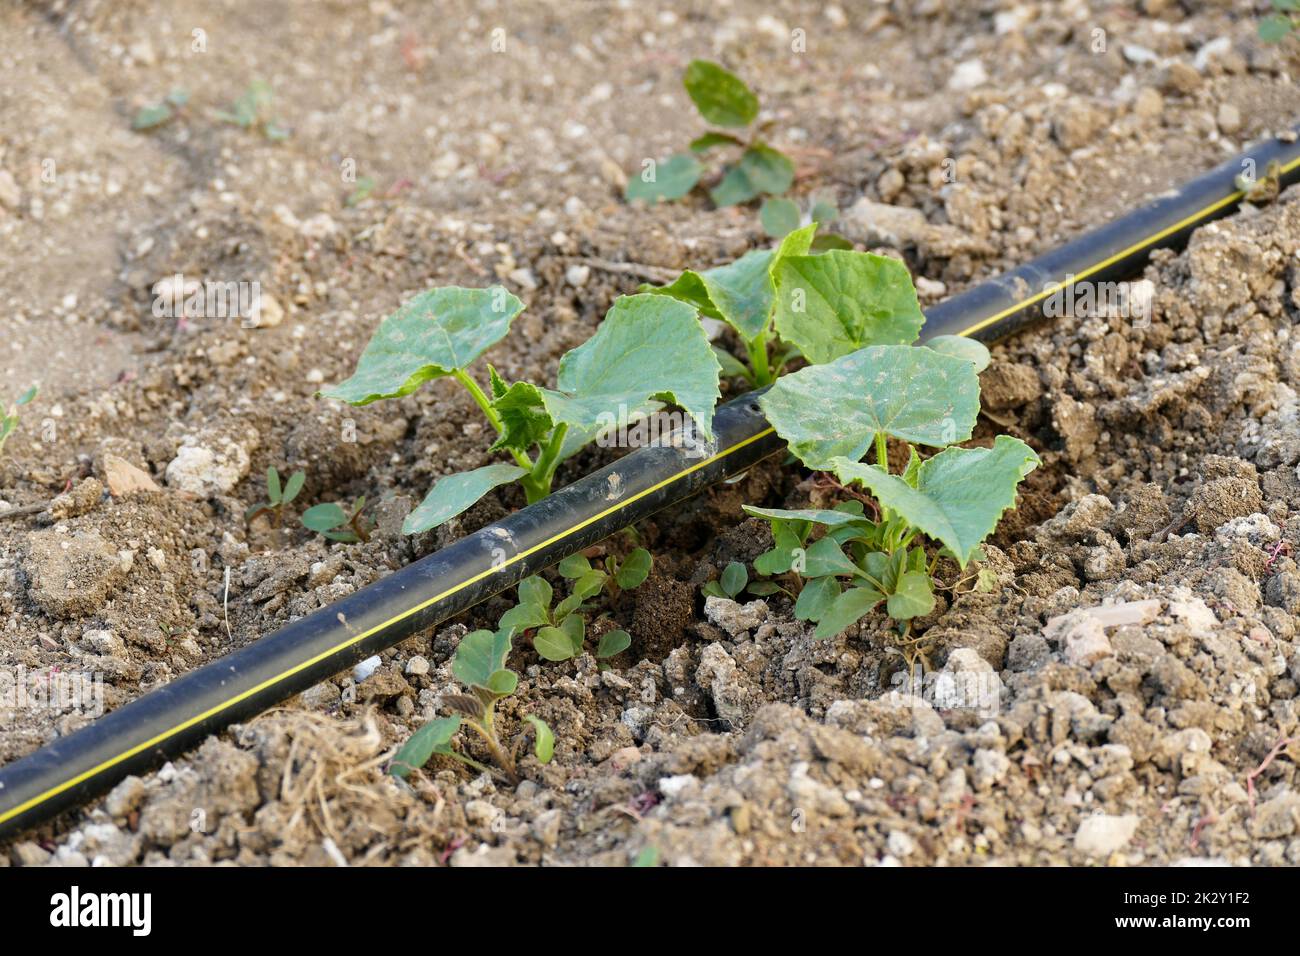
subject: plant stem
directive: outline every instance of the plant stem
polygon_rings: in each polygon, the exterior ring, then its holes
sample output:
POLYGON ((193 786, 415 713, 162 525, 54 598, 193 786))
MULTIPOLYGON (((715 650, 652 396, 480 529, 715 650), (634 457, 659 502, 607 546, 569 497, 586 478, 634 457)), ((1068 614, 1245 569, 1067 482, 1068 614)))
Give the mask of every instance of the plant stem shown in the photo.
MULTIPOLYGON (((453 370, 453 377, 465 387, 499 436, 504 434, 504 426, 500 418, 492 407, 491 402, 481 388, 468 373, 461 369, 453 370)), ((527 454, 517 449, 510 449, 512 455, 519 466, 532 471, 534 464, 527 454)), ((529 497, 529 504, 534 500, 529 497)))
POLYGON ((518 783, 518 777, 513 760, 502 749, 490 727, 485 727, 472 720, 467 720, 466 724, 483 738, 493 759, 512 783, 518 783))
POLYGON ((762 387, 771 384, 772 378, 767 352, 767 338, 766 334, 761 334, 746 344, 747 351, 754 374, 754 378, 756 387, 762 387))
POLYGON ((567 433, 568 423, 562 422, 553 429, 550 437, 542 449, 530 477, 536 482, 538 494, 535 499, 530 493, 528 500, 530 504, 549 495, 554 474, 559 465, 559 456, 567 433))
POLYGON ((887 444, 887 440, 884 432, 877 432, 875 436, 876 464, 884 471, 888 474, 889 470, 887 444))

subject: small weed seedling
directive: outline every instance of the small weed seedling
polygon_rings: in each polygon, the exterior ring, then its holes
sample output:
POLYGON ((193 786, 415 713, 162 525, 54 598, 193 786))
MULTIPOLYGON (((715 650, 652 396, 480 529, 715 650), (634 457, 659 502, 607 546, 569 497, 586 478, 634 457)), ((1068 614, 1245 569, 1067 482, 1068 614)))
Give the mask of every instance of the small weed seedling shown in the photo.
POLYGON ((132 129, 136 131, 148 131, 163 126, 182 114, 189 98, 188 92, 183 89, 177 89, 170 92, 167 97, 160 102, 142 107, 136 114, 132 122, 132 129))
POLYGON ((0 416, 0 452, 2 452, 4 445, 8 438, 17 428, 19 421, 19 408, 28 404, 37 396, 38 390, 37 386, 32 386, 18 397, 9 407, 8 411, 0 416))
POLYGON ((1300 29, 1300 0, 1272 0, 1272 6, 1275 12, 1261 20, 1258 26, 1258 36, 1265 42, 1279 42, 1300 29))
POLYGON ((653 566, 653 560, 649 551, 638 546, 621 561, 614 555, 606 556, 602 568, 593 567, 589 559, 581 554, 571 556, 560 563, 558 569, 561 575, 567 579, 577 582, 597 581, 614 596, 619 592, 637 588, 648 578, 653 566))
MULTIPOLYGON (((469 688, 469 693, 443 696, 443 702, 457 714, 437 719, 424 725, 401 747, 391 762, 389 772, 402 779, 423 765, 435 754, 449 756, 475 769, 504 779, 512 784, 518 783, 517 752, 523 738, 522 733, 508 750, 499 737, 495 708, 498 702, 514 693, 518 684, 518 674, 504 667, 513 643, 508 628, 494 632, 481 630, 465 635, 457 648, 452 666, 454 676, 469 688), (467 727, 480 737, 496 767, 490 767, 453 748, 453 738, 462 727, 467 727)), ((542 764, 548 763, 554 754, 554 736, 548 725, 535 715, 523 715, 533 730, 535 755, 542 764)))
MULTIPOLYGON (((504 632, 525 634, 531 632, 533 645, 539 656, 549 661, 565 661, 580 656, 584 651, 587 622, 582 613, 586 609, 585 602, 603 591, 608 577, 605 572, 588 567, 573 583, 571 594, 552 608, 553 587, 540 576, 525 578, 518 586, 519 604, 501 617, 498 627, 504 632)), ((603 660, 617 655, 630 646, 631 638, 626 631, 615 629, 602 635, 595 653, 597 659, 603 660)), ((571 563, 567 570, 572 573, 578 569, 571 563)))
POLYGON ((689 193, 701 179, 705 169, 699 158, 719 147, 739 152, 739 159, 725 169, 720 181, 710 191, 711 200, 719 207, 741 204, 763 195, 784 194, 794 182, 795 168, 789 157, 759 139, 760 128, 746 134, 759 113, 759 100, 743 81, 716 63, 696 59, 689 64, 684 77, 685 88, 702 117, 709 123, 735 132, 709 131, 690 143, 689 152, 676 154, 661 162, 646 160, 641 171, 629 180, 625 194, 627 200, 644 200, 652 203, 677 199, 689 193))
POLYGON ((326 503, 313 506, 302 514, 301 521, 305 527, 331 540, 346 543, 365 542, 369 540, 372 527, 363 515, 367 499, 363 495, 355 502, 350 511, 346 510, 338 503, 326 503))
POLYGON ((719 397, 720 366, 692 306, 661 295, 642 294, 618 298, 591 339, 561 357, 555 390, 524 382, 509 384, 489 365, 490 395, 468 372, 470 365, 507 334, 524 303, 501 287, 478 289, 445 287, 419 294, 380 324, 349 379, 320 393, 356 405, 408 395, 428 380, 451 376, 468 391, 497 436, 489 450, 512 458, 440 479, 402 526, 408 535, 431 529, 460 514, 494 488, 518 481, 530 504, 549 495, 557 466, 608 430, 654 412, 666 402, 678 405, 691 416, 703 441, 711 441, 712 412, 719 397))
MULTIPOLYGON (((245 512, 245 521, 250 522, 263 513, 272 514, 274 527, 279 528, 282 524, 284 506, 292 502, 300 492, 305 481, 305 472, 299 471, 292 474, 282 486, 280 476, 276 467, 270 466, 266 472, 267 501, 253 505, 245 512)), ((339 526, 335 523, 331 528, 339 526)))
POLYGON ((760 597, 786 591, 772 581, 750 581, 746 566, 739 561, 732 561, 726 566, 718 579, 706 583, 701 590, 704 595, 735 600, 743 590, 760 597))
POLYGON ((232 105, 230 110, 213 110, 213 118, 249 130, 259 131, 267 140, 280 141, 288 138, 291 131, 272 116, 273 91, 269 84, 261 80, 254 80, 248 88, 232 105))
MULTIPOLYGON (((779 240, 798 229, 815 223, 822 227, 833 224, 839 218, 839 210, 833 200, 825 197, 813 199, 805 213, 796 201, 786 198, 767 198, 760 209, 760 223, 768 236, 779 240)), ((826 232, 815 236, 811 242, 810 251, 816 253, 834 249, 849 250, 853 248, 852 243, 839 234, 826 232)))

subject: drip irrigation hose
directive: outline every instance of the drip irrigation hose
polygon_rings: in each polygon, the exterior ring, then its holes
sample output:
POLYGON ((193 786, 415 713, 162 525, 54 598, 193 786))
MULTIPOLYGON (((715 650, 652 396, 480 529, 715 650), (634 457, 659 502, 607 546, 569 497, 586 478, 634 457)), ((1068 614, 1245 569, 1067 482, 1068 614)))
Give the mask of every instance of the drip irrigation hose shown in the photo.
MULTIPOLYGON (((405 639, 462 612, 528 576, 783 450, 783 444, 762 415, 754 392, 719 407, 714 418, 714 441, 706 449, 681 442, 642 448, 506 518, 422 559, 351 595, 157 689, 0 770, 0 839, 11 836, 103 791, 127 775, 175 757, 211 733, 252 716, 405 639)), ((928 311, 926 335, 958 334, 990 341, 1009 335, 1037 315, 1047 297, 1083 280, 1108 281, 1137 272, 1152 249, 1180 244, 1199 225, 1230 212, 1244 197, 1235 180, 1252 160, 1261 177, 1271 169, 1282 188, 1300 177, 1300 144, 1278 140, 1267 142, 1152 203, 1004 275, 950 299, 928 311)))

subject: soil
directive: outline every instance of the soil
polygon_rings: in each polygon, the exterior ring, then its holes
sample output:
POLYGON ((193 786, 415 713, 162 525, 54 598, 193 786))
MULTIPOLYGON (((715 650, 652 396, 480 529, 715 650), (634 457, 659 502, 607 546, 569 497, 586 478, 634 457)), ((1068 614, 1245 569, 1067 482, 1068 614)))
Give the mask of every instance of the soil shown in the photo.
MULTIPOLYGON (((906 258, 930 303, 1027 259, 1218 163, 1300 115, 1300 45, 1261 45, 1250 4, 1166 2, 771 4, 572 5, 392 2, 249 5, 133 2, 11 4, 0 10, 6 45, 0 115, 0 268, 5 393, 43 387, 0 459, 0 509, 38 506, 0 520, 0 665, 9 673, 99 678, 107 710, 325 605, 522 504, 510 490, 432 533, 404 538, 399 521, 438 476, 489 461, 472 401, 444 380, 398 402, 351 410, 313 397, 320 384, 346 376, 379 318, 429 285, 506 283, 529 307, 491 359, 507 377, 551 381, 560 355, 589 336, 614 297, 659 274, 723 263, 765 243, 753 209, 711 210, 702 199, 637 210, 619 200, 625 174, 700 132, 678 80, 691 57, 719 58, 755 83, 777 144, 799 155, 798 197, 834 193, 850 240, 906 258), (288 521, 243 520, 269 465, 308 473, 298 505, 368 496, 379 526, 369 543, 331 544, 288 521), (277 302, 262 324, 154 317, 154 283, 174 275, 257 283, 277 302), (270 83, 284 142, 213 119, 257 77, 270 83), (150 134, 130 131, 134 112, 181 86, 191 94, 183 116, 150 134), (122 460, 158 488, 110 496, 122 460), (868 221, 863 202, 893 205, 894 233, 868 221), (350 159, 375 188, 363 199, 343 174, 350 159)), ((915 695, 894 636, 874 618, 818 643, 781 594, 737 605, 699 592, 730 560, 753 561, 768 536, 739 506, 828 504, 826 487, 769 464, 636 529, 657 560, 649 582, 604 609, 635 643, 604 670, 590 657, 555 665, 517 648, 520 690, 501 707, 508 730, 537 713, 556 730, 556 758, 544 767, 528 756, 514 788, 438 759, 404 785, 383 772, 392 752, 457 689, 448 664, 460 635, 505 611, 505 597, 387 651, 369 677, 344 674, 0 848, 0 864, 629 864, 650 848, 667 864, 1300 864, 1300 190, 1199 230, 1184 253, 1159 252, 1145 274, 1155 290, 1150 321, 1110 316, 1043 325, 997 347, 982 382, 987 413, 975 441, 1009 431, 1043 456, 987 551, 993 591, 949 595, 921 625, 927 677, 915 695)), ((88 722, 86 709, 0 705, 0 761, 10 761, 88 722)), ((594 449, 565 465, 565 482, 605 460, 594 449)))

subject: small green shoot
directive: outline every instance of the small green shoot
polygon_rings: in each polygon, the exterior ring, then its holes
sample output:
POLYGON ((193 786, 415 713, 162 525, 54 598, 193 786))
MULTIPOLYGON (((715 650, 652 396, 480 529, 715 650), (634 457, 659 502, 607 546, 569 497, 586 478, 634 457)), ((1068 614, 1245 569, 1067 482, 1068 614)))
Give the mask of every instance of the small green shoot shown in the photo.
POLYGON ((282 486, 278 470, 272 465, 266 472, 267 501, 258 503, 246 510, 245 517, 246 522, 250 522, 263 513, 272 514, 274 527, 281 528, 284 506, 292 502, 301 491, 306 477, 303 471, 294 472, 282 486))
MULTIPOLYGON (((435 719, 417 730, 390 761, 389 773, 402 779, 424 765, 436 754, 447 756, 513 784, 519 783, 518 750, 524 738, 522 733, 508 750, 499 737, 496 709, 498 702, 514 693, 518 685, 518 675, 504 666, 512 647, 512 634, 508 628, 495 632, 479 630, 464 636, 457 648, 452 666, 454 676, 470 690, 465 694, 444 695, 443 703, 456 713, 452 716, 435 719), (456 733, 465 726, 478 735, 495 766, 489 766, 452 747, 456 733)), ((547 764, 553 757, 555 740, 550 727, 538 717, 528 714, 523 717, 533 732, 535 754, 540 763, 547 764)))
MULTIPOLYGON (((822 227, 830 225, 839 218, 839 209, 832 199, 821 197, 813 199, 805 215, 796 201, 782 197, 768 197, 760 207, 760 222, 766 235, 778 240, 802 227, 815 223, 822 227)), ((835 249, 850 250, 854 247, 851 242, 839 234, 823 231, 812 240, 810 251, 816 253, 835 249)))
POLYGON ((156 103, 142 107, 133 119, 131 128, 136 131, 145 132, 161 127, 181 115, 189 99, 189 93, 183 89, 175 89, 168 94, 166 98, 156 103))
MULTIPOLYGON (((552 607, 554 595, 552 586, 540 576, 525 578, 518 586, 518 605, 501 616, 499 629, 514 634, 531 634, 534 648, 543 659, 555 662, 570 660, 584 653, 587 622, 582 612, 587 609, 585 602, 601 593, 611 576, 604 571, 588 566, 583 572, 567 558, 568 565, 561 570, 574 576, 570 595, 552 607)), ((631 638, 624 630, 612 630, 601 636, 595 655, 600 660, 615 656, 630 646, 631 638)))
POLYGON ((310 530, 314 531, 331 540, 344 543, 369 542, 370 532, 373 528, 363 515, 367 499, 362 495, 348 511, 336 503, 318 504, 306 510, 301 517, 302 524, 310 530))
POLYGON ((232 105, 230 110, 215 110, 212 115, 219 120, 248 130, 259 131, 267 140, 280 141, 289 138, 290 129, 274 118, 272 113, 273 91, 269 84, 260 79, 253 81, 247 89, 232 105))
POLYGON ((712 596, 734 600, 746 587, 748 580, 748 571, 745 565, 736 561, 732 561, 724 569, 718 580, 706 582, 701 591, 707 596, 712 596))
POLYGON ((563 577, 574 581, 587 579, 594 574, 600 576, 603 585, 612 595, 619 591, 636 589, 648 578, 653 566, 653 559, 649 551, 638 546, 622 560, 612 555, 605 557, 603 569, 593 567, 589 559, 581 554, 571 556, 560 563, 558 569, 563 577))
POLYGON ((18 397, 9 407, 7 412, 0 416, 0 452, 2 452, 5 443, 9 437, 17 428, 19 421, 19 408, 32 402, 38 393, 38 387, 32 386, 18 397))
POLYGON ((711 200, 719 207, 745 203, 763 195, 780 196, 791 187, 795 174, 794 163, 784 154, 760 139, 761 128, 753 128, 759 109, 759 100, 744 82, 721 66, 710 61, 694 60, 688 66, 683 79, 687 93, 706 122, 737 132, 710 131, 691 142, 689 152, 676 154, 661 162, 646 160, 641 171, 630 178, 625 193, 627 201, 640 200, 654 203, 681 198, 694 189, 706 171, 699 158, 718 148, 725 148, 739 155, 736 161, 725 167, 720 180, 710 191, 711 200))

